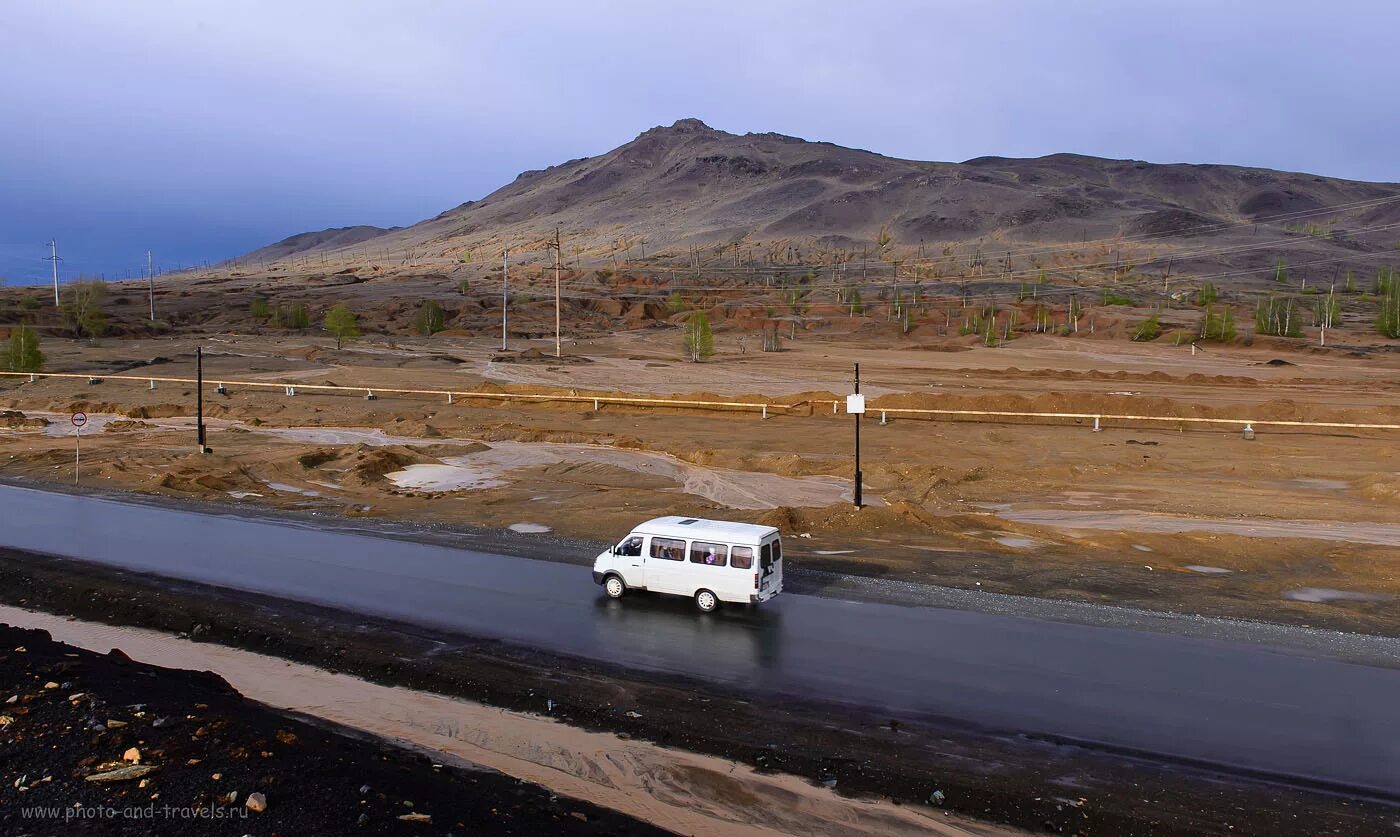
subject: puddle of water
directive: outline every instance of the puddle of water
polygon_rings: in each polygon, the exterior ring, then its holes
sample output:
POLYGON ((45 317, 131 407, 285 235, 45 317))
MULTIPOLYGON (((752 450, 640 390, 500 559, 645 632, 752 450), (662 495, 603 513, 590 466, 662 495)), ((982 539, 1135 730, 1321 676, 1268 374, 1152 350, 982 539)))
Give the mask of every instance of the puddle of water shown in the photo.
POLYGON ((1344 491, 1351 487, 1350 483, 1342 480, 1314 478, 1300 478, 1284 481, 1284 485, 1311 490, 1326 491, 1344 491))
POLYGON ((1213 575, 1233 574, 1234 571, 1229 569, 1205 565, 1188 565, 1184 568, 1195 573, 1213 575))
POLYGON ((1290 538, 1304 538, 1400 547, 1400 524, 1312 520, 1277 520, 1262 518, 1225 519, 1195 518, 1135 510, 1113 511, 1084 511, 1064 509, 1019 509, 997 513, 1003 518, 1018 523, 1047 526, 1067 530, 1082 529, 1163 533, 1208 532, 1249 537, 1290 538))
POLYGON ((1297 601, 1317 603, 1327 603, 1337 601, 1379 602, 1392 600, 1392 596, 1387 595, 1352 591, 1346 591, 1327 588, 1300 588, 1284 592, 1284 598, 1297 601))
POLYGON ((278 492, 298 494, 303 496, 312 497, 321 497, 320 493, 313 490, 286 484, 271 482, 265 484, 270 488, 278 492))
POLYGON ((745 765, 609 734, 584 731, 541 716, 507 711, 455 698, 374 684, 350 676, 207 643, 197 643, 144 629, 118 628, 0 605, 0 622, 47 630, 55 640, 102 653, 117 647, 134 659, 172 667, 216 672, 245 696, 278 709, 302 713, 415 747, 422 747, 549 788, 553 792, 608 807, 682 834, 731 835, 872 835, 926 833, 956 837, 1011 833, 979 824, 963 828, 943 812, 928 808, 846 798, 794 776, 757 773, 745 765))
POLYGON ((386 474, 386 478, 400 488, 439 492, 482 489, 496 487, 506 484, 504 480, 494 479, 485 468, 472 468, 460 465, 438 464, 413 464, 400 471, 386 474))
POLYGON ((541 534, 551 532, 551 527, 540 524, 523 522, 519 523, 510 524, 507 528, 513 532, 531 534, 541 534))
POLYGON ((1132 544, 1132 548, 1139 551, 1150 553, 1155 551, 1149 546, 1141 544, 1132 544))
POLYGON ((814 554, 821 555, 833 555, 852 554, 855 550, 814 550, 814 554))
POLYGON ((1028 549, 1035 548, 1041 545, 1041 541, 1032 538, 1013 536, 1004 536, 996 538, 997 542, 1005 546, 1016 548, 1028 549))
POLYGON ((259 493, 250 491, 229 491, 228 494, 237 499, 242 499, 250 497, 260 497, 265 496, 259 493))

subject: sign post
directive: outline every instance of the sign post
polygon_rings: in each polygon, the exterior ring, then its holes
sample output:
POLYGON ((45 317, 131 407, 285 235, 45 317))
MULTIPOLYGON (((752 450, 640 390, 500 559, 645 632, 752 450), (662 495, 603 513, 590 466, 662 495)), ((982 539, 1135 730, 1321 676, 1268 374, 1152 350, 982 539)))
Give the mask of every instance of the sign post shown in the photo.
POLYGON ((87 415, 83 412, 80 411, 73 413, 70 420, 75 429, 75 485, 79 484, 80 450, 81 429, 87 422, 87 415))
POLYGON ((854 393, 846 398, 846 412, 853 415, 855 420, 853 501, 856 508, 863 507, 860 438, 861 415, 865 412, 865 397, 859 393, 860 387, 859 364, 854 365, 855 372, 854 379, 854 393))

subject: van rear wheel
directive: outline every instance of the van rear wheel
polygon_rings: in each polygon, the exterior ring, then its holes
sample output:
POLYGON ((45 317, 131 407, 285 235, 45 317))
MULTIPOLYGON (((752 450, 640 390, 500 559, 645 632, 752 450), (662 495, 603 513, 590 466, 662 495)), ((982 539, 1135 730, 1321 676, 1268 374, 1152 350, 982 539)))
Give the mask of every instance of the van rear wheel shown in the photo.
POLYGON ((617 599, 621 598, 626 592, 626 586, 620 577, 611 574, 604 582, 604 589, 606 593, 610 598, 617 599))
POLYGON ((695 601, 698 608, 701 612, 708 613, 712 612, 717 609, 719 602, 714 593, 708 590, 701 590, 696 594, 695 601))

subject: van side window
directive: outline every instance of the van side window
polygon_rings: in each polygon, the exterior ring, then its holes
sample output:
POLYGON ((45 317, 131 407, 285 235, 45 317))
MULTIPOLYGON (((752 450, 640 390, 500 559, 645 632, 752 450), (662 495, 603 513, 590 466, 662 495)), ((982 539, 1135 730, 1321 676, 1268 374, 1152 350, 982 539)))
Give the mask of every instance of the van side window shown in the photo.
POLYGON ((633 557, 637 557, 641 555, 642 547, 642 538, 638 536, 632 536, 623 541, 615 550, 615 554, 619 556, 633 557))
POLYGON ((702 542, 692 542, 690 550, 690 562, 695 563, 716 566, 725 566, 727 562, 728 547, 722 544, 702 542))
POLYGON ((650 553, 652 558, 665 560, 680 561, 684 560, 685 552, 685 540, 652 537, 650 553))
POLYGON ((741 569, 751 569, 753 565, 753 551, 751 547, 746 547, 736 546, 732 548, 731 557, 732 561, 731 566, 741 569))

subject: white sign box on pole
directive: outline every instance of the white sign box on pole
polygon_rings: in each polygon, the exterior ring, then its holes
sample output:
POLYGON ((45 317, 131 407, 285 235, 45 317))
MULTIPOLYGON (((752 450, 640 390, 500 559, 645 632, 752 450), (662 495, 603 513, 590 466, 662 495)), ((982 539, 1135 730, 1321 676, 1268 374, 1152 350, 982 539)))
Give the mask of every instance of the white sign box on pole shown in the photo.
POLYGON ((846 396, 846 412, 849 414, 863 414, 865 411, 865 396, 862 394, 852 394, 846 396))

